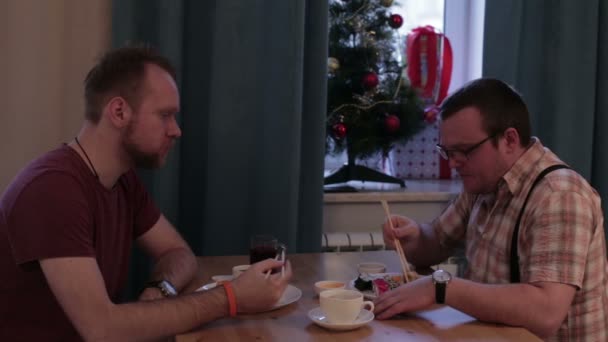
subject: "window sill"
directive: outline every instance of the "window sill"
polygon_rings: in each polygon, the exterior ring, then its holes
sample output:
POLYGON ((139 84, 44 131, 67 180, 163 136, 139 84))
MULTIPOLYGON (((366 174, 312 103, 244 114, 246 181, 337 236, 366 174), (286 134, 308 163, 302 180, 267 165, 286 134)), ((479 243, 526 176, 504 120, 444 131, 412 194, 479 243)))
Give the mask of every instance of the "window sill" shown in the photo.
POLYGON ((353 203, 378 202, 381 200, 385 200, 389 202, 447 202, 456 196, 462 190, 462 184, 460 180, 421 180, 414 179, 410 180, 405 180, 406 188, 402 188, 395 184, 369 182, 351 181, 346 184, 353 188, 357 191, 356 192, 332 193, 324 193, 324 203, 328 204, 333 203, 353 203))

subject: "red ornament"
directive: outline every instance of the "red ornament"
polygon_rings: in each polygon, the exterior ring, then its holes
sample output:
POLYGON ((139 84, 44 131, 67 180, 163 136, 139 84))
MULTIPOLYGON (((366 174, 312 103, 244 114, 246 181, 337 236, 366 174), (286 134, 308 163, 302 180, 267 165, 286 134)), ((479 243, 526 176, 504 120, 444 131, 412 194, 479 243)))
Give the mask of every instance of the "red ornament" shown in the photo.
POLYGON ((343 123, 337 123, 332 126, 332 132, 333 136, 336 140, 340 140, 346 137, 347 131, 346 125, 343 123))
POLYGON ((436 122, 439 112, 439 108, 436 106, 430 106, 425 108, 424 113, 424 119, 428 124, 432 124, 436 122))
POLYGON ((364 74, 362 81, 363 86, 367 89, 371 89, 375 88, 378 84, 379 82, 378 77, 375 73, 371 72, 364 74))
POLYGON ((398 14, 392 14, 389 18, 389 26, 390 26, 395 29, 396 29, 400 28, 403 24, 403 18, 398 14))
POLYGON ((391 134, 396 133, 400 128, 400 118, 395 115, 387 115, 384 122, 386 131, 391 134))

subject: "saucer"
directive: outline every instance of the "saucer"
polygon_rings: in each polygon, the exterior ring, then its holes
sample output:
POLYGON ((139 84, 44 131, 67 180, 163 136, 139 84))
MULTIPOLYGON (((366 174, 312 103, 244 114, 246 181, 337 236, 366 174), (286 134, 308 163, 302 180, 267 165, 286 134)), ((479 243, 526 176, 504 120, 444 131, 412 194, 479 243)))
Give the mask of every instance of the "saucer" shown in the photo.
MULTIPOLYGON (((298 288, 290 284, 289 284, 283 293, 281 297, 277 303, 267 311, 270 311, 278 309, 288 305, 297 301, 302 297, 302 291, 298 288)), ((215 288, 219 284, 216 282, 211 282, 213 283, 206 284, 195 290, 196 292, 205 291, 215 288)))
POLYGON ((328 322, 327 318, 321 309, 318 307, 313 309, 308 312, 308 317, 315 323, 325 328, 332 330, 340 331, 344 331, 356 329, 362 326, 367 324, 373 320, 375 316, 372 312, 366 309, 362 309, 355 321, 351 323, 332 323, 328 322))

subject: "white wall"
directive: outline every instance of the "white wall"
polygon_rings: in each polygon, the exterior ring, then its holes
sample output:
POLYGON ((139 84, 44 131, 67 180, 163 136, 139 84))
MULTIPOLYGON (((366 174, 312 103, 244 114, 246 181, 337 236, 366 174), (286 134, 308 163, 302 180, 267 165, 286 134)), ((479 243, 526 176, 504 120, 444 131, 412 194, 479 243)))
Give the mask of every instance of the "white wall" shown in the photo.
POLYGON ((109 46, 111 0, 55 0, 49 1, 27 0, 0 0, 0 101, 0 193, 2 193, 15 174, 32 158, 69 140, 78 132, 83 116, 82 83, 85 75, 97 56, 109 46))

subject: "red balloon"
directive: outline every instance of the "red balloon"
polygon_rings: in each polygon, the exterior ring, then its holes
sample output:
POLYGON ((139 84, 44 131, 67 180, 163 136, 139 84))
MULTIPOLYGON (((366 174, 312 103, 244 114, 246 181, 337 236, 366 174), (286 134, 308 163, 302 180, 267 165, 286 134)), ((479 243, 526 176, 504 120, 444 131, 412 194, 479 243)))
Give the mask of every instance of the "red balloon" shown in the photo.
POLYGON ((395 29, 396 29, 400 28, 403 24, 403 18, 398 14, 392 14, 389 18, 389 26, 390 26, 395 29))
POLYGON ((369 72, 363 76, 362 82, 364 87, 367 89, 371 89, 375 88, 378 84, 379 82, 378 77, 375 73, 371 72, 369 72))

